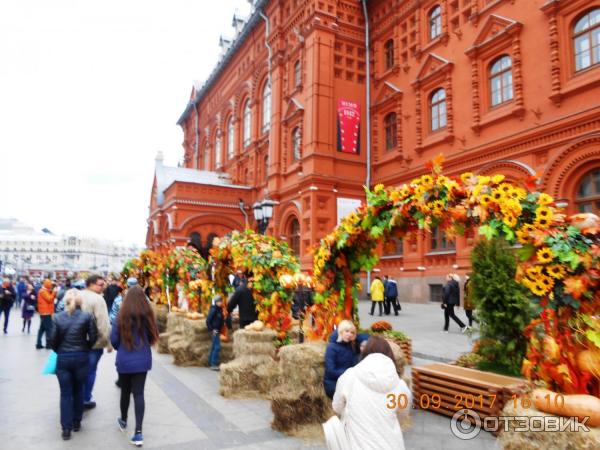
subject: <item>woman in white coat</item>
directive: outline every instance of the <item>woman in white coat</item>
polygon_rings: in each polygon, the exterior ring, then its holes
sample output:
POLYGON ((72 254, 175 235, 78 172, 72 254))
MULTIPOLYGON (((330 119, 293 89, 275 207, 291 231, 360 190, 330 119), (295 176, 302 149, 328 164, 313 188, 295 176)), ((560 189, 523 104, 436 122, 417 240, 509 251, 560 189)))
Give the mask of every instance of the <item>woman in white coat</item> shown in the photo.
MULTIPOLYGON (((356 450, 405 450, 403 436, 399 421, 400 416, 408 413, 412 403, 411 393, 405 382, 398 375, 391 348, 385 339, 370 336, 362 353, 361 362, 354 367, 347 370, 338 380, 333 400, 333 409, 340 416, 349 449, 356 450)), ((336 448, 334 443, 330 448, 336 448)))

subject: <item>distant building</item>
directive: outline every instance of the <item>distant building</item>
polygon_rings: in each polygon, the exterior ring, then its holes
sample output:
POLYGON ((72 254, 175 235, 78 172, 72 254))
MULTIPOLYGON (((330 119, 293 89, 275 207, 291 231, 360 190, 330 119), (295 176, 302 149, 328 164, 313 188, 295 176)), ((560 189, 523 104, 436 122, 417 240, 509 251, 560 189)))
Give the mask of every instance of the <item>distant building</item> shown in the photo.
POLYGON ((136 246, 84 237, 57 235, 46 229, 39 231, 14 219, 0 219, 0 261, 2 265, 2 273, 9 273, 15 272, 19 274, 42 275, 48 273, 59 275, 84 271, 103 273, 114 272, 120 272, 125 261, 139 254, 140 248, 136 246))
MULTIPOLYGON (((205 84, 195 88, 178 122, 183 131, 183 168, 166 168, 159 159, 151 197, 146 244, 157 249, 196 240, 205 248, 213 236, 244 227, 245 218, 239 207, 240 198, 246 206, 268 199, 277 202, 266 233, 288 242, 306 270, 312 268, 311 248, 365 197, 363 187, 370 166, 371 184, 400 185, 428 172, 426 163, 442 152, 445 156, 444 174, 455 176, 468 171, 486 175, 500 173, 511 183, 538 174, 539 188, 551 194, 570 213, 600 211, 600 0, 366 0, 368 20, 359 0, 319 0, 291 1, 255 0, 252 14, 244 25, 234 18, 234 41, 220 40, 223 53, 205 84), (370 33, 370 49, 364 45, 368 25, 370 33), (367 165, 367 141, 373 150, 367 165), (371 90, 370 104, 366 104, 367 86, 371 90)), ((382 258, 377 269, 398 279, 404 301, 439 301, 444 276, 449 272, 468 273, 475 236, 471 232, 451 242, 439 228, 392 240, 381 248, 382 258)), ((257 226, 251 215, 250 226, 257 226)))

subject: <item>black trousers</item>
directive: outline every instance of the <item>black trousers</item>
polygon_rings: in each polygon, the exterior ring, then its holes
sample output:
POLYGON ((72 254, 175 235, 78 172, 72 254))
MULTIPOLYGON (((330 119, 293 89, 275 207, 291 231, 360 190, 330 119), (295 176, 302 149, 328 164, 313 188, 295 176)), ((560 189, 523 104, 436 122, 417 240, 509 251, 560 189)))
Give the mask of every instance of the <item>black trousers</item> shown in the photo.
POLYGON ((445 320, 444 331, 447 331, 449 327, 449 319, 451 318, 458 324, 461 329, 465 327, 465 325, 455 314, 454 309, 454 305, 447 305, 444 309, 444 316, 445 320))
POLYGON ((4 324, 3 329, 6 334, 7 330, 11 308, 12 305, 9 303, 5 304, 2 304, 2 306, 0 306, 0 317, 3 312, 4 314, 4 324))
MULTIPOLYGON (((48 333, 50 330, 52 326, 52 315, 41 315, 40 318, 40 327, 38 332, 37 341, 37 346, 40 347, 42 346, 42 336, 45 332, 47 338, 48 333)), ((48 343, 46 339, 46 344, 49 344, 48 343)))
POLYGON ((474 321, 478 323, 480 322, 475 318, 473 314, 473 310, 469 310, 465 309, 465 312, 469 322, 469 326, 472 326, 473 322, 474 321))
POLYGON ((384 310, 386 315, 389 315, 391 312, 392 306, 393 308, 396 316, 397 315, 400 309, 399 303, 397 298, 390 297, 386 297, 385 299, 384 310))
POLYGON ((128 412, 131 394, 133 394, 134 400, 134 408, 136 421, 135 432, 138 433, 142 433, 142 426, 145 409, 144 389, 147 372, 137 373, 127 374, 119 373, 119 381, 121 388, 120 408, 121 410, 121 419, 127 421, 128 412))
POLYGON ((372 301, 371 311, 370 314, 373 315, 375 309, 375 305, 378 304, 379 314, 380 317, 382 314, 383 305, 384 301, 372 301))

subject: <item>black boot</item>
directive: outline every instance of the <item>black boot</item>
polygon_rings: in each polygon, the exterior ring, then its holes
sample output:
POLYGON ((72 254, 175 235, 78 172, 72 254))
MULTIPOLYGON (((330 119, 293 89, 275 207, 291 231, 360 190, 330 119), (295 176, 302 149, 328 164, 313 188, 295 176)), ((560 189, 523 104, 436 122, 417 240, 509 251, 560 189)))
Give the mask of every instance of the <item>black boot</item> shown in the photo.
POLYGON ((70 440, 71 438, 71 430, 67 429, 63 429, 62 434, 62 439, 65 440, 70 440))
POLYGON ((74 421, 73 424, 73 431, 76 432, 80 431, 81 427, 81 422, 79 421, 74 421))

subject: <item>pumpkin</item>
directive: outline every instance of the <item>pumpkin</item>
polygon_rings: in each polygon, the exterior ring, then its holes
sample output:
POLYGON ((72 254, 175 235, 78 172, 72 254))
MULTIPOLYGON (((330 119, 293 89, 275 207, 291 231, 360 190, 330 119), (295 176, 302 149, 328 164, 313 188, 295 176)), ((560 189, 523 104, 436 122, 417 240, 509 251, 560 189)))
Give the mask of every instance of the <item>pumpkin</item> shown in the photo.
POLYGON ((539 410, 548 413, 559 416, 572 417, 577 417, 581 420, 585 420, 585 417, 590 417, 585 425, 595 427, 600 427, 600 399, 591 395, 582 394, 564 395, 560 394, 544 389, 535 389, 533 392, 533 399, 535 407, 539 410))

